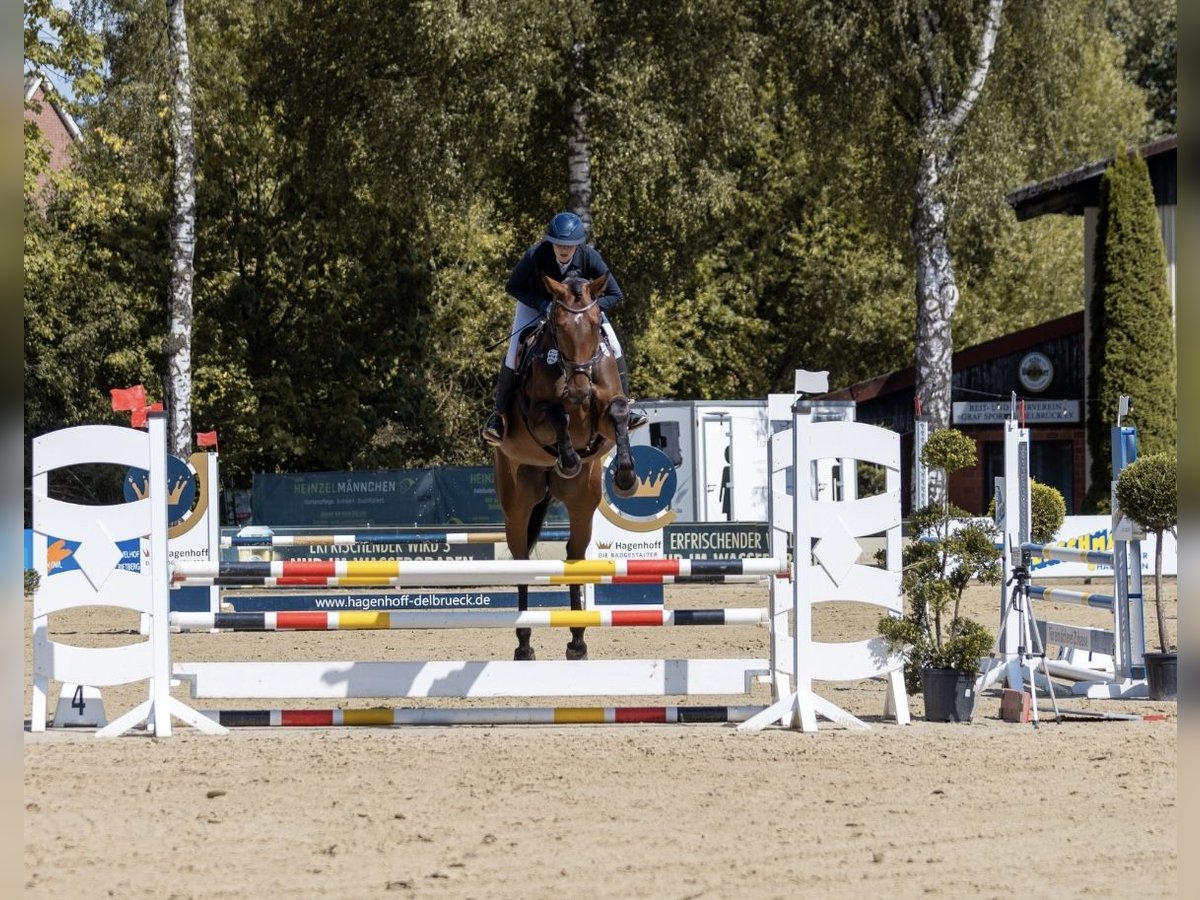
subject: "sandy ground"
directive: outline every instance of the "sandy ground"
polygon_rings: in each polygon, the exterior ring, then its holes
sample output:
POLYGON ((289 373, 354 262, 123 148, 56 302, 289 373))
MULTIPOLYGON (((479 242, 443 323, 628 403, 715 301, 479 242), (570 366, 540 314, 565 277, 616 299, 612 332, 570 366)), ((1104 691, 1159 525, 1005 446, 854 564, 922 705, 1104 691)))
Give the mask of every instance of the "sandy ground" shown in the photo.
MULTIPOLYGON (((364 898, 651 897, 655 898, 894 897, 1175 897, 1177 705, 1163 702, 1060 699, 1062 708, 1167 715, 1167 721, 1044 721, 1040 728, 1000 721, 998 695, 984 695, 972 725, 923 723, 920 695, 910 698, 915 723, 904 728, 881 720, 883 684, 872 682, 818 685, 819 694, 872 723, 865 733, 825 723, 816 735, 778 730, 746 735, 727 725, 237 729, 226 737, 207 737, 182 726, 170 739, 139 735, 97 742, 88 728, 24 734, 24 895, 35 898, 364 898)), ((514 642, 509 631, 462 631, 185 635, 174 637, 175 659, 508 659, 514 642)), ((756 627, 590 630, 592 658, 767 656, 766 631, 756 627)), ((51 621, 56 640, 93 647, 130 642, 137 622, 89 608, 51 621)), ((668 606, 766 606, 764 588, 669 588, 668 606)), ((831 640, 859 639, 875 617, 837 606, 816 616, 818 636, 831 640)), ((976 587, 967 594, 969 611, 989 625, 998 619, 998 588, 976 587)), ((104 689, 109 719, 143 699, 144 684, 104 689)), ((194 701, 209 708, 330 707, 332 701, 194 701)), ((1104 612, 1055 605, 1054 620, 1104 626, 1104 612)), ((564 631, 534 632, 540 658, 561 658, 564 631)), ((766 687, 750 698, 694 698, 680 702, 767 703, 766 687)), ((1168 624, 1176 639, 1176 587, 1168 581, 1168 624)), ((585 705, 646 704, 629 698, 600 698, 585 705)), ((25 672, 30 670, 28 597, 25 672)), ((1150 602, 1146 633, 1157 634, 1150 602)))

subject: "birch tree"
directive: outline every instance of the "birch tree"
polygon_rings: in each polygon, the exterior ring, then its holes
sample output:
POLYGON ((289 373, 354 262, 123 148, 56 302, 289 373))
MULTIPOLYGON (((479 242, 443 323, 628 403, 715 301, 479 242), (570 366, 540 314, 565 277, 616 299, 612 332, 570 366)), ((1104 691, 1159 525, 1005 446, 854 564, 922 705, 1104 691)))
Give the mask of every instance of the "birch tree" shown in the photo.
POLYGON ((169 451, 174 455, 185 458, 191 453, 191 355, 193 308, 192 302, 195 242, 195 176, 196 154, 192 115, 192 92, 184 0, 168 0, 168 54, 171 77, 170 139, 174 166, 170 228, 169 328, 165 344, 167 375, 164 383, 167 397, 169 451))
POLYGON ((585 90, 584 75, 587 45, 584 41, 576 39, 572 44, 568 54, 567 114, 568 118, 567 151, 567 169, 568 199, 571 210, 577 214, 583 222, 590 239, 593 229, 591 208, 592 190, 591 165, 591 145, 587 111, 584 98, 585 90))
MULTIPOLYGON (((949 31, 934 4, 919 4, 909 16, 900 19, 904 52, 909 59, 918 96, 913 123, 918 142, 918 161, 914 186, 914 211, 911 230, 916 259, 916 394, 934 430, 950 425, 953 350, 952 319, 960 297, 950 246, 949 194, 955 167, 954 141, 980 97, 992 63, 1004 0, 988 0, 981 22, 972 29, 969 15, 958 40, 973 43, 973 58, 965 72, 965 84, 957 85, 960 66, 955 66, 955 35, 949 31)), ((931 484, 931 501, 944 496, 944 482, 931 484)))

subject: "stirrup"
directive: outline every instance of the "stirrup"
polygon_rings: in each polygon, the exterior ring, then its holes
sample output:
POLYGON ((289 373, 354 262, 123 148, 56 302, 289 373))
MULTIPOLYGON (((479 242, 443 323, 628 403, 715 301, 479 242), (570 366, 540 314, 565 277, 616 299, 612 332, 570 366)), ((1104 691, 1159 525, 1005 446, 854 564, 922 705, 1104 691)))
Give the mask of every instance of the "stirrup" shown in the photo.
POLYGON ((632 431, 644 426, 648 423, 648 416, 632 408, 629 409, 627 424, 627 430, 632 431))
POLYGON ((503 433, 504 427, 502 418, 499 412, 493 411, 481 429, 481 438, 487 443, 494 445, 499 445, 503 440, 503 433))

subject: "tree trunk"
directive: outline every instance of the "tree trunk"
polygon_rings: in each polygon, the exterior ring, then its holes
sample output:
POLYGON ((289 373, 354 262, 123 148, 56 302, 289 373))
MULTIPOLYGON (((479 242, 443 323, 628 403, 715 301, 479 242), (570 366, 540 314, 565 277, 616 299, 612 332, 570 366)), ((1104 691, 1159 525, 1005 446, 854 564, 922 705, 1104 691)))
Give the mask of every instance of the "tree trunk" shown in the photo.
MULTIPOLYGON (((917 125, 920 150, 914 186, 914 210, 912 232, 916 261, 915 296, 917 307, 915 368, 916 392, 932 432, 951 425, 953 358, 952 320, 959 298, 950 245, 949 205, 947 187, 953 175, 954 161, 951 145, 977 101, 991 66, 1004 0, 989 0, 975 51, 975 61, 969 79, 957 101, 951 106, 938 61, 939 23, 933 12, 926 8, 916 13, 914 54, 918 60, 920 98, 917 125)), ((928 502, 943 502, 948 494, 944 471, 930 470, 928 502)))
MULTIPOLYGON (((1157 532, 1156 537, 1155 562, 1155 603, 1160 650, 1162 652, 1169 652, 1170 646, 1162 593, 1162 574, 1163 532, 1157 532)), ((1136 561, 1132 564, 1140 565, 1140 561, 1136 561)))
POLYGON ((184 0, 168 0, 168 49, 170 69, 172 73, 172 100, 169 124, 174 163, 172 191, 173 208, 170 225, 171 269, 169 285, 169 327, 166 349, 168 376, 166 381, 169 451, 185 460, 191 451, 191 340, 193 313, 192 303, 195 239, 195 139, 193 128, 190 71, 184 0))
MULTIPOLYGON (((959 298, 948 235, 947 206, 944 189, 945 179, 952 170, 948 148, 932 147, 922 153, 915 188, 915 208, 912 234, 916 257, 916 391, 931 431, 948 428, 951 420, 952 359, 953 353, 952 320, 959 298)), ((932 466, 928 471, 929 485, 928 494, 930 503, 943 503, 946 498, 946 479, 944 470, 932 466)))
POLYGON ((579 40, 572 45, 569 55, 570 64, 567 91, 568 114, 567 155, 568 171, 567 176, 569 207, 584 223, 589 240, 593 237, 593 222, 590 207, 592 196, 592 181, 590 167, 590 139, 587 113, 583 98, 584 89, 583 76, 586 45, 579 40))

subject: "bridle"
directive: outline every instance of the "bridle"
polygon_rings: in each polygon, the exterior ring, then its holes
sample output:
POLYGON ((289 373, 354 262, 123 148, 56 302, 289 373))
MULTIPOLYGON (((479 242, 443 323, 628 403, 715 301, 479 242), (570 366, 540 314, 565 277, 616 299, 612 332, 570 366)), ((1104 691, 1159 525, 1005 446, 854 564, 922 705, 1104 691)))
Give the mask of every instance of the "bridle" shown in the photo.
MULTIPOLYGON (((579 361, 567 358, 560 349, 554 322, 551 317, 548 321, 551 340, 554 345, 546 354, 546 363, 553 365, 556 361, 565 378, 564 389, 564 397, 567 390, 566 386, 576 374, 584 374, 593 385, 595 368, 601 357, 604 347, 602 335, 595 350, 587 360, 579 361)), ((599 297, 582 307, 570 306, 555 296, 552 302, 573 314, 585 313, 599 303, 599 297)))

